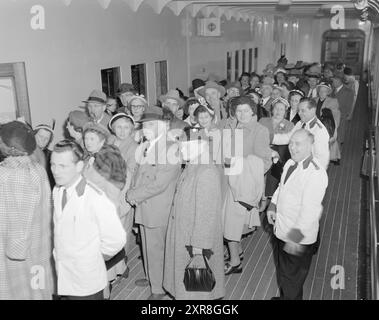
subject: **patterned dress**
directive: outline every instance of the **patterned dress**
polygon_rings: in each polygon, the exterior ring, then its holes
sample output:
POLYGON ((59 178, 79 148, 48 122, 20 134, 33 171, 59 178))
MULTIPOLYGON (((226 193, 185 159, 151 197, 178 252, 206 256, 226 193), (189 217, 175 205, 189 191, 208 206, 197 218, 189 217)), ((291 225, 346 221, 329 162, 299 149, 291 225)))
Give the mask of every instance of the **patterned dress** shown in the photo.
POLYGON ((52 207, 50 186, 45 169, 29 157, 7 157, 0 165, 0 295, 0 299, 51 299, 53 291, 52 256, 52 207))

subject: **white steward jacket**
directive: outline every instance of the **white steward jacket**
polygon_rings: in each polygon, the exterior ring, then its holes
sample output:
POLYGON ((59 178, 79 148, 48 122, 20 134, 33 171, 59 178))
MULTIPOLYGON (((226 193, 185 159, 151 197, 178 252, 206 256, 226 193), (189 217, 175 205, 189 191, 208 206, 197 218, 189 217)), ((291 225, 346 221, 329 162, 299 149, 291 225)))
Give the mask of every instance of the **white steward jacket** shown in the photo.
POLYGON ((104 289, 107 283, 107 273, 103 255, 111 257, 118 253, 126 243, 126 234, 119 219, 115 205, 107 198, 105 194, 81 177, 74 185, 67 189, 67 202, 62 213, 62 205, 63 187, 55 187, 53 191, 54 209, 54 253, 58 282, 58 295, 86 296, 94 294, 104 289))
POLYGON ((280 183, 272 198, 272 205, 276 207, 276 219, 274 227, 274 231, 277 238, 285 242, 293 241, 302 244, 311 244, 316 242, 319 228, 319 222, 322 212, 322 201, 324 197, 328 183, 328 177, 325 169, 321 166, 319 161, 310 157, 300 162, 296 168, 284 183, 288 168, 295 163, 292 159, 288 160, 284 167, 280 183), (303 237, 296 241, 290 234, 294 229, 300 231, 303 237))
MULTIPOLYGON (((327 171, 330 158, 329 141, 330 138, 327 130, 321 121, 316 117, 315 117, 306 123, 304 128, 310 132, 314 135, 314 142, 312 151, 314 158, 316 158, 327 171)), ((279 134, 275 134, 273 139, 272 144, 277 145, 283 145, 288 144, 291 137, 293 133, 302 128, 304 122, 298 121, 294 127, 289 133, 279 134)))

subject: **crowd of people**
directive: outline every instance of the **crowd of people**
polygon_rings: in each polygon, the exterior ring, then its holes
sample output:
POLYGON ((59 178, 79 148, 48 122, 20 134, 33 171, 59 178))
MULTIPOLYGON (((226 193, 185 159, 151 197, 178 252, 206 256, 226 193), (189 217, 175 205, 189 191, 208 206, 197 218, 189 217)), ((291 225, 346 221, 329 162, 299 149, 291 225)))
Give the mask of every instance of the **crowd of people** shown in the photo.
POLYGON ((102 299, 110 297, 112 286, 119 277, 128 277, 127 257, 135 234, 140 250, 146 278, 136 280, 136 286, 151 286, 150 300, 159 300, 169 296, 175 299, 222 299, 225 294, 225 276, 242 272, 244 253, 240 240, 262 226, 271 234, 280 291, 280 299, 301 299, 303 285, 319 241, 319 222, 322 212, 322 201, 328 184, 327 169, 330 162, 339 166, 347 123, 352 118, 358 87, 352 69, 340 63, 336 64, 303 63, 289 64, 284 56, 276 64, 268 64, 261 75, 245 73, 235 82, 194 79, 187 98, 180 89, 171 89, 153 106, 128 83, 121 84, 117 97, 108 97, 100 90, 92 90, 82 109, 70 111, 65 124, 67 137, 50 148, 53 140, 54 126, 43 124, 32 128, 28 123, 16 121, 0 124, 0 299, 102 299), (187 290, 183 278, 187 268, 204 264, 214 273, 215 285, 211 290, 195 291, 187 290))

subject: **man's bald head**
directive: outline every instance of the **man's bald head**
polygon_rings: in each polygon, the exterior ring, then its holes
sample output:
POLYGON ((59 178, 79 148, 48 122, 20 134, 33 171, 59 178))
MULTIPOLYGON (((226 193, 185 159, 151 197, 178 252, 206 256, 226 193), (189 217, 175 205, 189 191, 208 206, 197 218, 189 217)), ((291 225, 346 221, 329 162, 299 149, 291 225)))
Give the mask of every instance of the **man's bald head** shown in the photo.
POLYGON ((299 162, 309 157, 312 153, 312 147, 314 143, 314 138, 313 134, 308 131, 304 129, 299 129, 293 134, 290 140, 289 146, 290 154, 291 152, 291 157, 295 162, 299 162))

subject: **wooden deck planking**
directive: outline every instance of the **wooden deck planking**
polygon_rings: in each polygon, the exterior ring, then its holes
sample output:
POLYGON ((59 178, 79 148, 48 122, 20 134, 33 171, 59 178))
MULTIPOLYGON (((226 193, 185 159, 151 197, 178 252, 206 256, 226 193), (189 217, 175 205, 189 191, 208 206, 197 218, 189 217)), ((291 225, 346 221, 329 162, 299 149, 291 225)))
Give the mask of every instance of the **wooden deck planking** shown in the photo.
MULTIPOLYGON (((304 299, 318 300, 323 299, 357 299, 358 244, 359 237, 360 203, 360 179, 359 175, 362 143, 365 124, 364 94, 368 91, 361 85, 362 90, 359 97, 353 120, 348 123, 346 140, 341 166, 330 165, 329 173, 329 184, 323 204, 325 209, 320 223, 321 231, 321 240, 318 254, 314 256, 309 274, 304 287, 304 299), (345 273, 345 290, 333 290, 330 283, 333 275, 330 268, 335 265, 340 265, 344 267, 345 273)), ((225 300, 234 299, 252 300, 268 299, 278 295, 278 289, 271 245, 268 234, 261 228, 252 235, 242 241, 244 251, 243 272, 226 277, 225 285, 226 289, 225 300)), ((136 258, 140 255, 139 248, 134 245, 129 256, 129 262, 130 274, 128 279, 122 279, 115 287, 112 293, 112 298, 117 300, 126 299, 146 299, 150 293, 149 287, 136 287, 134 281, 145 276, 141 260, 136 258)))

